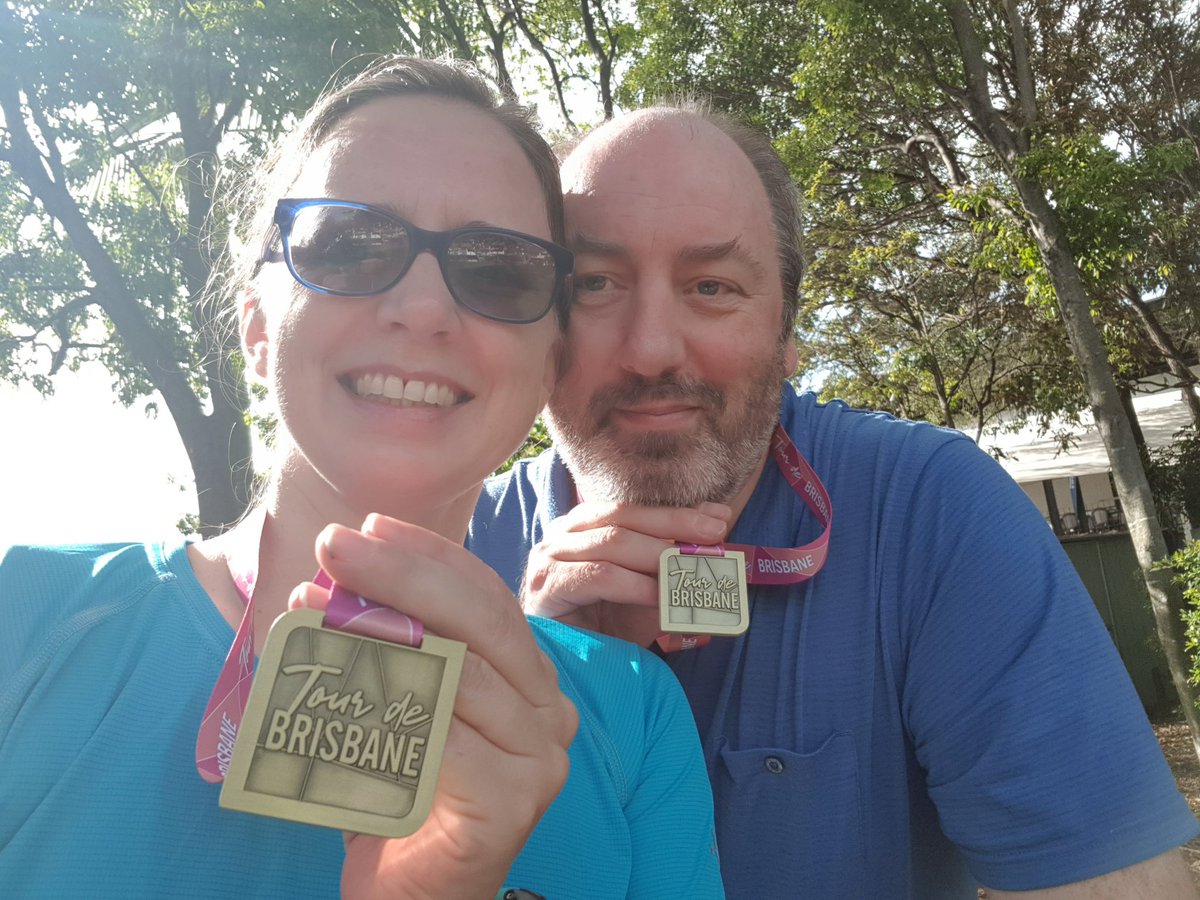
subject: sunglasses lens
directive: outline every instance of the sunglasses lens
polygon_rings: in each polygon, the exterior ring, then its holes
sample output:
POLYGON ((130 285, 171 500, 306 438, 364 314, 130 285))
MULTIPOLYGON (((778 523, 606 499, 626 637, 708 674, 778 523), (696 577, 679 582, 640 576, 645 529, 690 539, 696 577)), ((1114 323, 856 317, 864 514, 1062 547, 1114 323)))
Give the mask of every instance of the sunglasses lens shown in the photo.
POLYGON ((508 322, 529 322, 540 318, 551 308, 556 288, 556 264, 550 252, 537 244, 509 235, 481 232, 461 234, 450 245, 445 257, 444 274, 449 289, 460 303, 483 316, 508 322))
POLYGON ((335 206, 313 205, 296 210, 289 236, 290 263, 296 276, 313 287, 338 293, 364 295, 376 294, 397 278, 401 270, 409 262, 410 248, 409 235, 401 223, 367 210, 335 206))

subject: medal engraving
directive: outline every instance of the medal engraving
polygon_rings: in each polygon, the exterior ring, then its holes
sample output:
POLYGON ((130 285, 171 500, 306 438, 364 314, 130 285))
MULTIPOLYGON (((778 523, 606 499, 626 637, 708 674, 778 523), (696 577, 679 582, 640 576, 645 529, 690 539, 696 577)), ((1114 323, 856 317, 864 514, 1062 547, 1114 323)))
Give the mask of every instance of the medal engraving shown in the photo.
POLYGON ((659 569, 660 626, 663 632, 675 634, 706 634, 732 636, 743 633, 749 625, 748 593, 745 575, 744 552, 726 550, 722 556, 681 553, 677 547, 662 552, 659 569))
POLYGON ((296 610, 279 617, 268 635, 220 798, 222 807, 385 837, 403 837, 417 830, 430 811, 466 647, 462 643, 425 635, 420 649, 323 628, 323 615, 315 610, 296 610))

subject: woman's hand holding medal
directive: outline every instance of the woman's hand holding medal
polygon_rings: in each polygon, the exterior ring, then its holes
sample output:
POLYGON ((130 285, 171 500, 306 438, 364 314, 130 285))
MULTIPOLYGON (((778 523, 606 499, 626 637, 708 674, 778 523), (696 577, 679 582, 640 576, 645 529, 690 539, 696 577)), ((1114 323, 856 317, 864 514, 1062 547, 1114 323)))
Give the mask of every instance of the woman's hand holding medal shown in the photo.
MULTIPOLYGON (((421 620, 429 633, 468 644, 431 813, 417 832, 402 839, 347 833, 342 883, 343 897, 476 897, 493 895, 537 822, 560 791, 568 772, 567 750, 577 728, 577 711, 559 689, 556 669, 536 643, 519 606, 497 575, 462 547, 418 526, 373 514, 360 531, 331 524, 317 539, 317 560, 326 573, 342 587, 421 620)), ((310 582, 295 589, 290 605, 323 609, 330 594, 310 582)))

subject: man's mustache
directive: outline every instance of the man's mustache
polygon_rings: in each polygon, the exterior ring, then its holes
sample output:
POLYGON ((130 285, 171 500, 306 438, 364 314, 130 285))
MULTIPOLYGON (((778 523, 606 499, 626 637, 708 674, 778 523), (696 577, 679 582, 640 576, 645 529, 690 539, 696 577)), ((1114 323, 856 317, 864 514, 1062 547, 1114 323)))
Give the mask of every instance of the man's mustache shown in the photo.
POLYGON ((711 412, 720 412, 724 410, 726 401, 724 392, 709 383, 696 379, 686 379, 671 375, 665 375, 654 379, 632 376, 617 384, 611 385, 596 392, 589 401, 589 409, 594 421, 603 424, 611 410, 638 406, 645 403, 667 401, 696 406, 711 412))

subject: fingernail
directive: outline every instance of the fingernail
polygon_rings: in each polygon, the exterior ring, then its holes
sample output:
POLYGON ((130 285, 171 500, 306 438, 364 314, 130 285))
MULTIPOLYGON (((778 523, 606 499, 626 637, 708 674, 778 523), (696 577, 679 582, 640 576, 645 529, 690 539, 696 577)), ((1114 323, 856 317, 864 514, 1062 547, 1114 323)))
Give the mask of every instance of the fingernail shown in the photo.
POLYGON ((330 525, 323 530, 318 541, 334 559, 349 562, 361 561, 368 550, 367 538, 359 532, 339 525, 330 525))
POLYGON ((723 520, 710 517, 706 515, 701 515, 697 517, 697 530, 701 535, 712 538, 719 538, 724 535, 726 528, 726 524, 723 520))
POLYGON ((298 585, 292 592, 289 598, 288 604, 288 608, 292 610, 305 608, 307 606, 304 595, 304 590, 302 585, 298 585))
POLYGON ((383 538, 394 535, 400 530, 398 521, 378 513, 371 513, 364 520, 362 527, 362 533, 383 538))
POLYGON ((728 522, 732 512, 732 508, 724 504, 707 501, 702 503, 697 507, 697 511, 705 515, 728 522))

